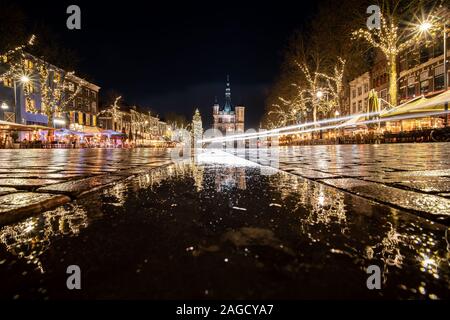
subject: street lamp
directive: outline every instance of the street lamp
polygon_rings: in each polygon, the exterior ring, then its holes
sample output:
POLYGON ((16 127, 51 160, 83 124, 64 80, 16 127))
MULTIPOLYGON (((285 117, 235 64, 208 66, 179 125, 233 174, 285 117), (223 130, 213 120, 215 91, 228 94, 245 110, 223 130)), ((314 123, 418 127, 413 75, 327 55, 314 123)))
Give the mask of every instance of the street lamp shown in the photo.
MULTIPOLYGON (((17 89, 16 80, 14 80, 14 99, 15 111, 16 117, 17 115, 19 119, 19 123, 22 123, 21 118, 21 112, 18 108, 17 103, 17 89)), ((30 82, 30 78, 28 75, 24 74, 20 76, 18 80, 22 85, 26 84, 30 82)), ((17 118, 16 121, 17 123, 17 118)))
POLYGON ((433 25, 429 22, 424 22, 419 25, 419 30, 422 32, 427 32, 432 26, 433 25))
POLYGON ((24 84, 28 83, 30 80, 30 79, 27 75, 23 75, 20 77, 20 81, 24 84))
POLYGON ((317 90, 316 96, 319 100, 320 99, 322 98, 324 94, 323 91, 319 90, 318 92, 317 90))
MULTIPOLYGON (((446 20, 444 20, 443 25, 443 48, 444 58, 443 62, 444 80, 444 92, 448 90, 448 81, 447 60, 447 39, 446 20)), ((428 21, 423 21, 419 26, 419 30, 422 32, 426 32, 431 29, 432 25, 432 23, 428 21)), ((446 113, 445 118, 445 126, 449 125, 448 124, 448 116, 446 113)), ((448 100, 445 104, 444 110, 447 112, 448 110, 448 100)))
MULTIPOLYGON (((447 64, 447 35, 446 24, 444 21, 443 26, 443 37, 444 35, 443 41, 444 61, 444 89, 446 90, 448 89, 448 85, 447 64)), ((430 30, 433 26, 431 22, 425 21, 419 25, 419 30, 422 32, 426 32, 430 30)))
POLYGON ((337 109, 335 112, 335 117, 337 118, 340 114, 340 113, 337 109))
POLYGON ((1 107, 2 110, 8 110, 9 108, 8 104, 6 102, 2 102, 1 107))

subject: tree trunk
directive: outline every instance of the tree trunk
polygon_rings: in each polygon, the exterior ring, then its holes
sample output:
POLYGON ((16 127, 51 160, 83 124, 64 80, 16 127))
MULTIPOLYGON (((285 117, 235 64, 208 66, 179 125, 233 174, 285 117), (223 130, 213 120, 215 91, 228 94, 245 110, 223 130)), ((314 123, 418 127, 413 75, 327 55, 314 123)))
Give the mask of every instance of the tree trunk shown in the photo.
MULTIPOLYGON (((313 118, 314 128, 317 128, 317 123, 316 125, 317 119, 317 106, 318 105, 314 104, 313 109, 313 118)), ((316 132, 313 132, 312 134, 313 140, 316 136, 316 132)))
POLYGON ((392 106, 397 106, 398 91, 397 78, 397 69, 396 60, 397 56, 394 54, 392 54, 388 57, 389 61, 389 86, 390 102, 392 106))

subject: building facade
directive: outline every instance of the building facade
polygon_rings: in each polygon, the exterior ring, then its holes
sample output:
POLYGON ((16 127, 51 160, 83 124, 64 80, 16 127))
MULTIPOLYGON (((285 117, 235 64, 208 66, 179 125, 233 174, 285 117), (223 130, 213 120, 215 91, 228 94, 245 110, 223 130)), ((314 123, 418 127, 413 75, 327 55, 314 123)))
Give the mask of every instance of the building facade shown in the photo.
MULTIPOLYGON (((66 112, 60 115, 63 121, 60 121, 61 125, 72 130, 83 132, 91 130, 98 126, 97 114, 99 110, 98 101, 98 96, 100 87, 76 76, 70 73, 67 77, 67 84, 65 89, 68 96, 73 95, 74 97, 66 107, 66 112), (67 125, 62 124, 66 121, 67 125)), ((58 127, 58 122, 54 124, 58 127)))
POLYGON ((151 115, 151 113, 136 106, 124 106, 112 105, 114 106, 109 106, 100 111, 98 115, 99 126, 105 130, 112 130, 127 135, 129 140, 141 145, 145 145, 149 144, 153 141, 160 140, 164 140, 167 135, 167 125, 156 116, 151 115))
POLYGON ((242 133, 244 132, 245 110, 245 106, 233 106, 231 100, 231 91, 229 78, 227 76, 227 80, 225 94, 225 103, 222 109, 216 101, 213 107, 213 129, 216 129, 220 131, 224 134, 242 133))
POLYGON ((358 114, 366 111, 368 103, 368 98, 370 87, 371 80, 369 71, 349 82, 350 90, 350 96, 349 100, 350 104, 350 114, 358 114))
POLYGON ((98 94, 100 87, 86 81, 64 70, 28 53, 21 53, 19 57, 3 64, 7 68, 21 70, 19 76, 14 72, 9 76, 4 76, 0 86, 0 104, 2 105, 1 120, 28 125, 37 125, 55 128, 63 128, 80 129, 85 125, 96 127, 95 115, 98 110, 98 94))

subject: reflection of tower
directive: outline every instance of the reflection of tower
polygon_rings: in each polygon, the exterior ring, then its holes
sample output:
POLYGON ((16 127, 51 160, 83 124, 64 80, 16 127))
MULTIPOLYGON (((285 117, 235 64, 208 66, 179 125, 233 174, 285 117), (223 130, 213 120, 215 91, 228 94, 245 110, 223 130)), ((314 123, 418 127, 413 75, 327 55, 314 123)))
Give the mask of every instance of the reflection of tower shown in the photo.
POLYGON ((227 75, 227 79, 225 93, 225 103, 223 108, 221 108, 216 99, 213 109, 213 119, 214 121, 213 128, 220 130, 223 134, 244 133, 245 106, 233 106, 231 99, 231 88, 229 78, 227 75))
POLYGON ((218 192, 224 191, 228 189, 235 188, 242 190, 246 190, 246 179, 245 168, 237 167, 228 167, 223 169, 220 173, 216 174, 215 184, 218 192))
POLYGON ((203 131, 202 125, 202 121, 200 113, 198 109, 198 107, 195 111, 192 122, 193 137, 192 141, 193 139, 194 148, 197 147, 202 147, 197 145, 197 142, 202 139, 203 131))

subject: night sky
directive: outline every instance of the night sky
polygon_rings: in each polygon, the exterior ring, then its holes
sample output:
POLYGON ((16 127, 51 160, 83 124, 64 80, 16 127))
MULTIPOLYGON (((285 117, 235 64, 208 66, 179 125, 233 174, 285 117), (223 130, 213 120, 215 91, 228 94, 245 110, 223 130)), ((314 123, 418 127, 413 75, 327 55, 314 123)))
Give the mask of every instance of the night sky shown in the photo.
POLYGON ((80 60, 76 72, 86 75, 102 88, 104 93, 112 89, 122 94, 127 102, 150 108, 162 116, 171 111, 183 114, 190 119, 195 107, 199 107, 202 114, 205 128, 210 127, 212 120, 212 105, 216 96, 219 103, 223 106, 226 75, 230 75, 233 103, 246 105, 246 127, 257 127, 264 110, 264 102, 270 87, 277 75, 282 59, 282 51, 294 29, 304 26, 315 10, 315 2, 293 4, 292 1, 263 2, 259 1, 211 1, 207 2, 189 1, 118 1, 92 1, 25 2, 21 3, 31 23, 40 21, 50 26, 52 30, 59 34, 63 45, 75 50, 80 60), (82 30, 69 31, 66 27, 66 9, 69 4, 79 4, 82 12, 82 30))

